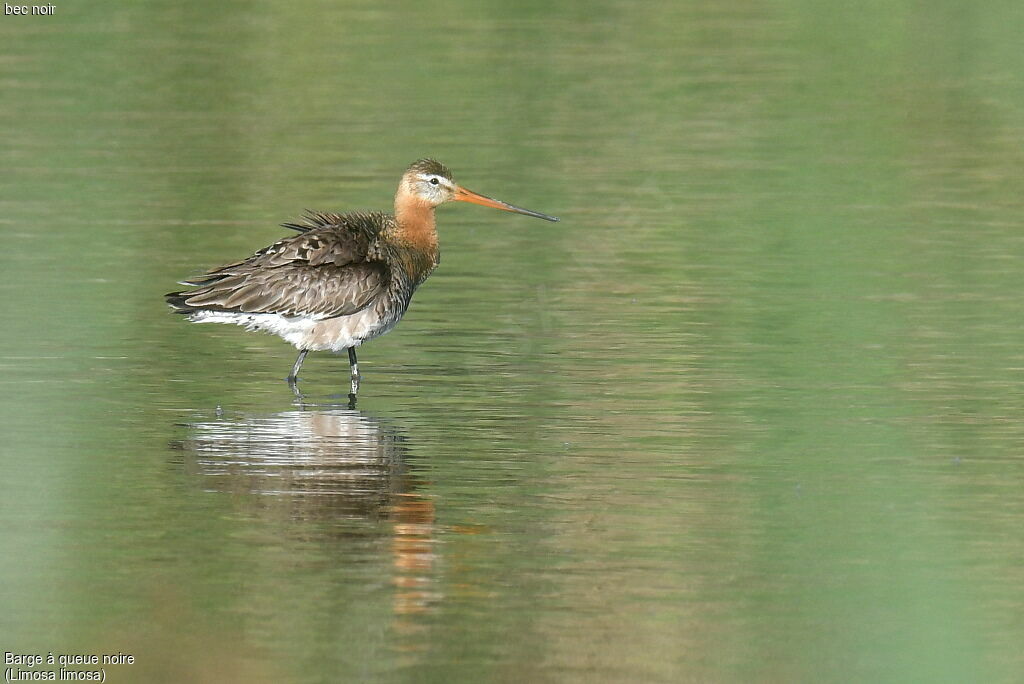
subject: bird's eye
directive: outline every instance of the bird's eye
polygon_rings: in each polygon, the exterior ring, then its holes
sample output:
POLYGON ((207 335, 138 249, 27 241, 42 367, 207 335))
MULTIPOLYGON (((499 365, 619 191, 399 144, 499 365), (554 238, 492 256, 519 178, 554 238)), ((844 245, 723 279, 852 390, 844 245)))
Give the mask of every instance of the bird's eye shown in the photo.
POLYGON ((435 186, 439 184, 439 182, 438 178, 434 177, 432 177, 429 182, 433 185, 435 185, 435 186))

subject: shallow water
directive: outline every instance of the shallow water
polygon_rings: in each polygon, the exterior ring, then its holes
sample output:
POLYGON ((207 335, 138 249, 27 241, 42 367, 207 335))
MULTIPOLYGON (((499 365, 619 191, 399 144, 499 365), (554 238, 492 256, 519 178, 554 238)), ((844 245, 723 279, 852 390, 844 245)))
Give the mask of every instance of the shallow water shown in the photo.
POLYGON ((0 240, 2 488, 0 499, 0 649, 30 653, 133 653, 138 662, 109 668, 109 681, 1015 681, 1024 667, 1023 564, 1024 332, 1021 327, 1024 94, 1017 5, 792 3, 452 3, 114 3, 58 6, 54 17, 0 17, 0 240), (356 410, 345 407, 348 370, 345 356, 312 354, 303 368, 305 403, 296 404, 283 381, 295 352, 280 340, 225 326, 193 326, 168 313, 160 296, 183 277, 246 255, 277 238, 301 211, 387 208, 400 171, 417 156, 441 158, 468 188, 563 218, 558 225, 461 204, 439 210, 443 260, 396 331, 360 349, 363 382, 356 410))

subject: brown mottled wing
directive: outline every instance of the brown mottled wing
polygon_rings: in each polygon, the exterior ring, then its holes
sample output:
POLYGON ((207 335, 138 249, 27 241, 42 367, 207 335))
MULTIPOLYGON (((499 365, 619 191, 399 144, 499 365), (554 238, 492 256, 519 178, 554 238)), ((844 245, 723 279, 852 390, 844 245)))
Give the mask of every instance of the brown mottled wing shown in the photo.
POLYGON ((365 308, 386 289, 389 279, 387 265, 368 256, 381 217, 360 214, 340 216, 332 214, 310 214, 305 218, 309 229, 301 234, 283 239, 257 252, 246 260, 224 266, 185 284, 192 285, 198 289, 169 295, 168 299, 179 311, 211 310, 247 313, 272 313, 286 315, 311 315, 325 318, 351 314, 365 308))

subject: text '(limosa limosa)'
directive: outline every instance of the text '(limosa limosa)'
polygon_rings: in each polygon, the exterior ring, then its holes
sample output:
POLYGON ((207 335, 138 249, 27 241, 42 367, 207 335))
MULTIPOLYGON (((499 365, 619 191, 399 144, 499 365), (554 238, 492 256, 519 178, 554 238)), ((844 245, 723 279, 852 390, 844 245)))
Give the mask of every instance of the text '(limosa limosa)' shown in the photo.
POLYGON ((287 381, 298 397, 297 374, 309 351, 348 351, 351 374, 351 401, 358 392, 359 377, 355 347, 393 329, 405 313, 414 293, 440 262, 434 209, 447 201, 469 202, 552 221, 559 218, 521 208, 472 192, 455 183, 447 167, 429 158, 414 162, 402 176, 394 200, 394 215, 378 212, 355 212, 343 214, 308 212, 301 222, 282 224, 301 233, 280 240, 245 259, 214 269, 202 276, 180 283, 193 288, 165 295, 173 311, 186 315, 191 322, 232 323, 279 336, 300 350, 287 381))

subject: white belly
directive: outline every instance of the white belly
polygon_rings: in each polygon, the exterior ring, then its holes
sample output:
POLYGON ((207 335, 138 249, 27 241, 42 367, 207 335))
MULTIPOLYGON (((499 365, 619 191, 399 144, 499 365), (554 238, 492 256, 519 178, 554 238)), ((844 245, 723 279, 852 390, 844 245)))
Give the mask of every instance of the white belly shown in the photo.
POLYGON ((191 321, 199 323, 224 323, 240 325, 250 330, 261 331, 277 335, 301 350, 320 351, 339 351, 346 348, 358 346, 363 342, 387 332, 397 324, 398 318, 388 321, 381 318, 373 306, 351 315, 331 318, 319 318, 308 316, 286 316, 278 314, 257 314, 211 311, 199 311, 189 317, 191 321))

